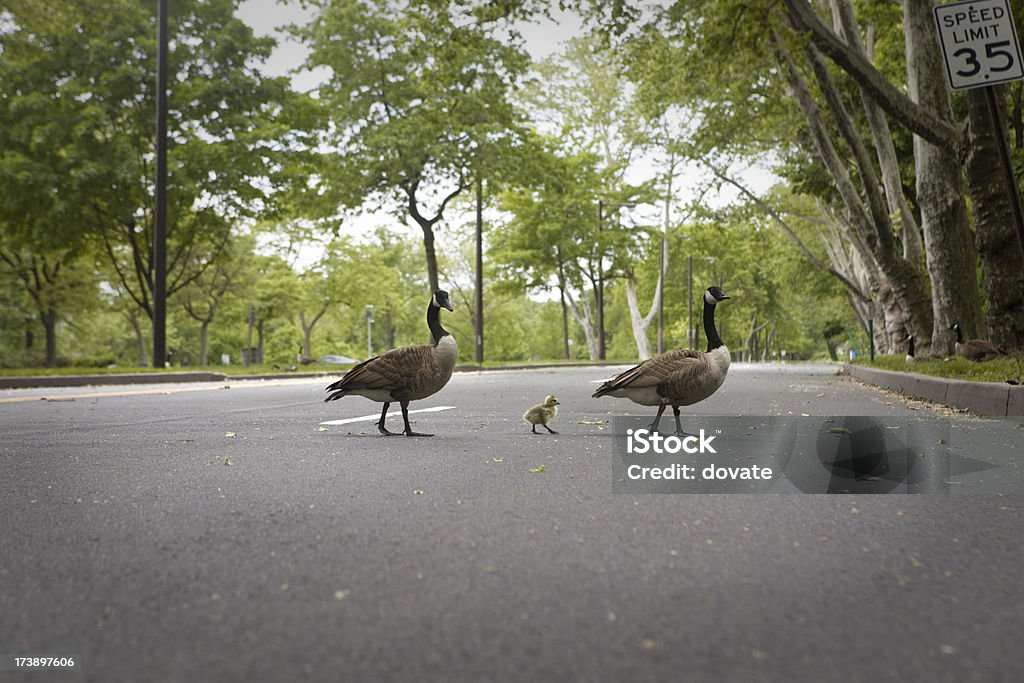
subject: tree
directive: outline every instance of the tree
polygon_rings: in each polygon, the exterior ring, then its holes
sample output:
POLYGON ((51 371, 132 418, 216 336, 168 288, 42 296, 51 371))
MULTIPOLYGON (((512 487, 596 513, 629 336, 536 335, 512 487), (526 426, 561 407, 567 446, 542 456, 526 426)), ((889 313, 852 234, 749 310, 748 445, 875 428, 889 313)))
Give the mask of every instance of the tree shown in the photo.
MULTIPOLYGON (((112 6, 63 8, 53 16, 38 11, 32 2, 15 4, 11 15, 15 29, 4 34, 0 87, 12 96, 0 98, 0 144, 7 151, 0 172, 4 210, 19 211, 29 220, 54 226, 56 239, 73 237, 76 248, 89 240, 98 244, 113 266, 123 289, 148 315, 152 315, 152 200, 156 54, 155 7, 128 0, 116 0, 112 6)), ((295 136, 276 121, 290 98, 286 79, 263 77, 257 63, 269 56, 274 40, 258 37, 234 15, 233 0, 183 0, 175 5, 171 20, 171 87, 169 131, 168 244, 168 295, 180 290, 215 262, 235 221, 272 208, 269 191, 284 169, 281 154, 295 136)))
MULTIPOLYGON (((919 186, 923 175, 926 183, 922 207, 930 201, 934 202, 937 215, 942 215, 942 204, 947 204, 947 211, 960 211, 950 199, 961 193, 950 194, 952 178, 958 174, 962 159, 951 153, 961 147, 966 148, 968 189, 973 200, 976 234, 990 302, 988 328, 1009 348, 1020 348, 1024 341, 1024 282, 1014 274, 1024 270, 1024 260, 1018 250, 1000 248, 1008 243, 1005 218, 1008 214, 1007 192, 994 192, 990 165, 981 160, 995 158, 994 137, 984 134, 982 99, 976 95, 968 98, 971 126, 957 126, 951 121, 944 77, 935 47, 930 3, 920 0, 903 3, 903 17, 906 28, 906 53, 910 88, 917 101, 906 96, 883 77, 877 68, 837 36, 817 16, 805 0, 785 0, 791 18, 799 29, 807 31, 813 43, 857 82, 879 106, 929 144, 915 141, 917 161, 946 175, 934 177, 918 168, 919 186)), ((951 353, 953 337, 944 324, 960 315, 974 322, 978 317, 968 297, 976 296, 976 287, 970 287, 968 280, 975 283, 966 227, 952 226, 956 221, 935 220, 938 234, 931 241, 925 225, 933 287, 937 289, 935 328, 932 341, 942 337, 934 352, 951 353)))
POLYGON ((449 202, 472 185, 484 159, 498 156, 487 150, 515 148, 522 133, 507 93, 517 85, 529 62, 512 20, 522 12, 522 3, 485 4, 466 0, 418 0, 400 7, 386 0, 313 0, 317 14, 309 25, 294 30, 312 49, 306 67, 326 67, 331 71, 326 84, 317 90, 323 113, 322 145, 330 149, 317 160, 318 182, 311 192, 320 218, 333 219, 340 209, 354 210, 369 205, 389 208, 410 217, 422 231, 430 288, 439 288, 434 227, 442 220, 449 202))
POLYGON ((562 157, 550 149, 533 161, 534 183, 507 191, 501 195, 500 206, 512 215, 512 219, 495 230, 489 253, 499 266, 499 276, 507 281, 513 281, 523 290, 557 288, 563 311, 563 336, 567 355, 569 342, 568 317, 570 312, 583 331, 591 360, 600 358, 594 311, 601 259, 607 250, 600 242, 594 213, 593 188, 597 182, 596 158, 590 154, 562 157))

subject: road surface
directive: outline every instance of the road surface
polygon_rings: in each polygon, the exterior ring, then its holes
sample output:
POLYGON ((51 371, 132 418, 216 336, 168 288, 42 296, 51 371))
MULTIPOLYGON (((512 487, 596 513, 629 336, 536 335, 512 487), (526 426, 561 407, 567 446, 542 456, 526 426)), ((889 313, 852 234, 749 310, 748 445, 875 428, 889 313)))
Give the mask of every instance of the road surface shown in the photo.
MULTIPOLYGON (((659 495, 611 493, 612 415, 650 413, 622 399, 589 398, 609 367, 458 374, 441 393, 412 407, 442 409, 414 414, 414 429, 436 433, 432 439, 381 438, 373 425, 380 406, 355 396, 325 405, 322 380, 34 390, 0 391, 0 507, 4 528, 0 568, 0 654, 76 654, 76 673, 0 673, 6 680, 167 681, 477 681, 606 680, 953 681, 1024 680, 1020 641, 1024 626, 1022 495, 659 495), (555 435, 532 435, 519 415, 552 392, 562 403, 555 435)), ((1013 467, 1015 426, 931 409, 860 385, 827 366, 734 366, 721 392, 683 415, 933 415, 984 441, 999 433, 1006 467, 1013 467)))

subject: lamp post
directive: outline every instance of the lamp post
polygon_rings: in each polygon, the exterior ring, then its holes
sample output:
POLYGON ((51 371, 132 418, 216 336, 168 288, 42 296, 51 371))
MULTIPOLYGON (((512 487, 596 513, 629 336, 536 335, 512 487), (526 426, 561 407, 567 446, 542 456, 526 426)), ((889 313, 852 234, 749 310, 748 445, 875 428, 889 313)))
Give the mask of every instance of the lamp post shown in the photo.
POLYGON ((156 166, 154 210, 153 261, 154 274, 153 291, 153 366, 159 368, 165 367, 167 351, 166 342, 167 292, 167 137, 168 102, 167 97, 169 47, 168 0, 158 0, 158 59, 156 129, 156 166))
MULTIPOLYGON (((603 231, 604 201, 598 198, 598 227, 599 237, 598 241, 599 257, 596 299, 597 309, 598 341, 598 356, 600 360, 606 360, 606 351, 604 317, 604 253, 600 235, 603 231)), ((612 210, 616 210, 623 208, 632 208, 636 206, 636 202, 625 202, 613 206, 612 210)))
MULTIPOLYGON (((699 342, 699 330, 694 326, 693 317, 693 301, 692 297, 693 289, 693 256, 691 253, 688 257, 688 292, 689 320, 688 327, 690 339, 690 348, 696 349, 699 342)), ((705 256, 700 259, 708 263, 714 263, 717 259, 712 256, 705 256)))
POLYGON ((366 308, 367 332, 367 360, 373 356, 372 347, 372 326, 374 322, 374 309, 373 305, 367 305, 366 308))

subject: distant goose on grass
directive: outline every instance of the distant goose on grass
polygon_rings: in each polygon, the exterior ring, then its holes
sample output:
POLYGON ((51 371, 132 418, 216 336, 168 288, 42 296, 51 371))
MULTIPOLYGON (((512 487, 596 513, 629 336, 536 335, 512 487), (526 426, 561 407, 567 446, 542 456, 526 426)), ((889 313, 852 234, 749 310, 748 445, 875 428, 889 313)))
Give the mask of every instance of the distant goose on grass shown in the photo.
POLYGON ((1006 354, 1002 349, 987 341, 979 339, 971 339, 965 340, 961 329, 958 322, 954 322, 948 329, 955 330, 956 334, 955 353, 960 356, 972 361, 986 361, 1006 354))
POLYGON ((377 426, 381 434, 387 436, 396 434, 385 429, 385 419, 391 402, 399 402, 404 420, 404 435, 409 436, 433 436, 412 431, 408 416, 408 406, 410 402, 431 396, 444 387, 451 377, 458 356, 455 338, 441 326, 439 319, 440 307, 453 311, 447 291, 436 290, 427 308, 427 322, 434 344, 406 346, 394 349, 356 365, 340 380, 327 387, 332 393, 324 401, 335 400, 348 395, 359 395, 384 404, 377 426))
POLYGON ((677 434, 684 434, 680 422, 680 406, 692 405, 709 397, 723 385, 730 363, 730 353, 718 334, 714 321, 715 308, 719 301, 730 298, 719 286, 711 286, 704 292, 703 322, 708 344, 707 352, 687 349, 673 350, 652 358, 608 380, 593 394, 594 399, 606 395, 629 399, 641 405, 658 407, 657 415, 650 427, 654 432, 666 407, 672 405, 677 434))
POLYGON ((913 335, 908 335, 907 340, 908 344, 908 348, 907 353, 905 359, 905 364, 913 364, 915 361, 915 341, 913 335))
POLYGON ((540 434, 536 430, 536 425, 542 425, 550 434, 558 434, 547 425, 557 416, 559 403, 556 397, 552 395, 548 395, 543 403, 534 406, 524 413, 523 418, 524 422, 532 425, 531 430, 533 434, 540 434))

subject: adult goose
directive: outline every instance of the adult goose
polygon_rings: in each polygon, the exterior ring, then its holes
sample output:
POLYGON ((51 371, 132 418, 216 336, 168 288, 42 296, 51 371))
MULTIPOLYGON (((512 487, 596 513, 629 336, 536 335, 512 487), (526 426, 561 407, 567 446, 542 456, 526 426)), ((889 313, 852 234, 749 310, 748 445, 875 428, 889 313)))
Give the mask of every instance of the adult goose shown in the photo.
POLYGON ((703 323, 708 345, 707 352, 688 349, 673 350, 647 360, 621 373, 602 384, 594 394, 594 398, 610 395, 614 397, 627 398, 640 405, 658 406, 658 413, 650 427, 654 432, 666 407, 672 405, 677 434, 684 434, 680 422, 680 406, 692 405, 707 398, 720 388, 724 381, 730 364, 730 353, 720 337, 714 323, 715 308, 718 303, 730 297, 718 286, 711 286, 704 292, 703 323))
POLYGON ((971 339, 965 340, 961 329, 957 321, 948 328, 956 332, 955 353, 960 356, 972 361, 987 361, 999 356, 1006 355, 1004 351, 990 342, 979 339, 971 339))
POLYGON ((394 349, 356 365, 340 380, 325 388, 332 393, 324 401, 331 401, 350 395, 358 395, 384 404, 377 426, 381 434, 387 436, 396 435, 385 428, 385 419, 391 402, 399 402, 404 420, 404 435, 409 436, 433 436, 413 431, 408 419, 408 406, 410 402, 431 396, 444 387, 451 377, 458 356, 455 338, 440 325, 439 312, 441 308, 453 311, 447 291, 438 290, 433 293, 427 309, 427 324, 432 336, 433 344, 407 346, 394 349))
POLYGON ((915 340, 913 335, 908 335, 907 340, 908 344, 908 348, 907 353, 905 359, 905 363, 909 365, 915 363, 915 340))

